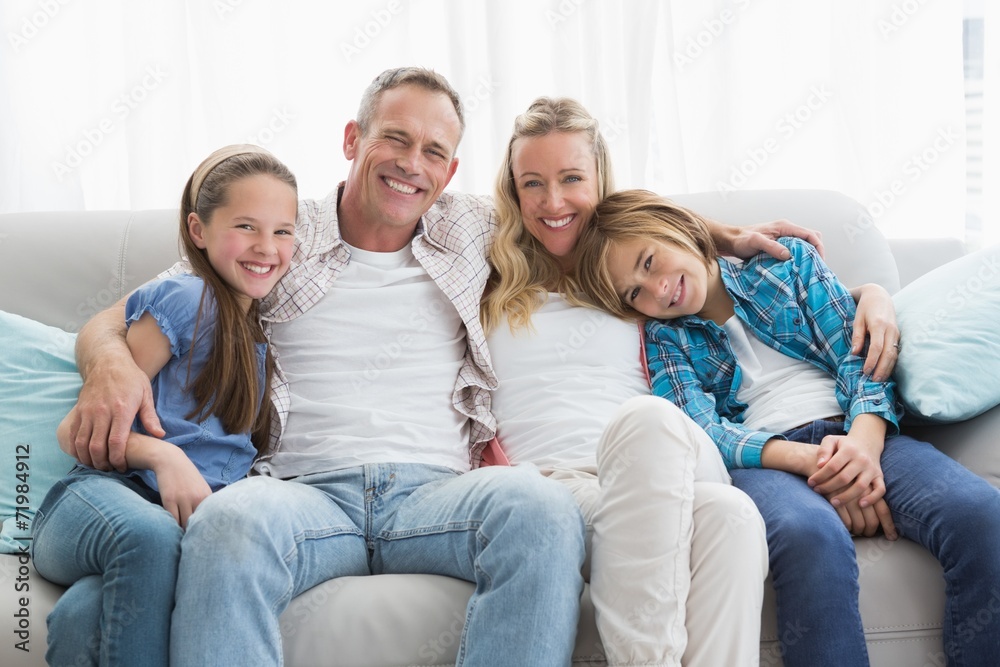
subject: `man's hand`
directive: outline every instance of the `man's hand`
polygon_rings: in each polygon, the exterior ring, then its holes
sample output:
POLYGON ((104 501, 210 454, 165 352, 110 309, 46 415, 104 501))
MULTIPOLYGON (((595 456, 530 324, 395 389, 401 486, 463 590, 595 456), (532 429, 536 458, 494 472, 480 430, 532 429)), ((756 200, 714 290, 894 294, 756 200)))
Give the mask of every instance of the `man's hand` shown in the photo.
POLYGON ((864 365, 864 372, 877 382, 882 382, 888 379, 898 359, 899 350, 896 346, 900 339, 900 332, 897 324, 895 308, 891 296, 884 288, 876 284, 865 284, 850 291, 858 305, 853 327, 852 346, 852 354, 858 355, 862 352, 866 338, 870 340, 868 352, 864 365))
POLYGON ((125 297, 89 320, 78 334, 76 346, 77 364, 84 381, 76 406, 67 419, 65 436, 72 445, 73 455, 84 464, 103 470, 116 469, 123 472, 126 468, 125 446, 137 413, 148 433, 157 437, 165 435, 154 409, 149 375, 137 365, 126 341, 125 297))
POLYGON ((761 252, 765 252, 777 259, 784 260, 790 257, 789 250, 775 240, 781 237, 788 236, 800 238, 813 245, 821 257, 825 255, 820 232, 802 227, 785 220, 778 220, 745 227, 730 227, 728 233, 717 233, 716 229, 712 230, 720 254, 734 256, 746 260, 761 252))
POLYGON ((127 358, 113 359, 92 367, 83 385, 76 405, 69 418, 69 437, 75 449, 75 457, 86 465, 102 470, 116 469, 123 472, 127 467, 125 448, 135 418, 137 414, 149 434, 159 438, 165 435, 155 411, 150 380, 128 354, 127 358))

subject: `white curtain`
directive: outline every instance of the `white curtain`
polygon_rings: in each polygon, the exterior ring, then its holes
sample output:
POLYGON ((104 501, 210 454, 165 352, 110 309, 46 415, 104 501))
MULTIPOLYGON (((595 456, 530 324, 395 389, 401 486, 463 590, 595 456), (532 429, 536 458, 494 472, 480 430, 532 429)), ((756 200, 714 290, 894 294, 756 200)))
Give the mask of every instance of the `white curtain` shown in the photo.
POLYGON ((342 153, 343 130, 368 82, 384 68, 415 63, 444 73, 465 99, 468 128, 459 151, 461 164, 452 189, 489 193, 514 117, 538 95, 567 95, 581 100, 601 121, 613 151, 618 187, 643 187, 669 193, 724 189, 817 187, 839 190, 868 205, 881 229, 893 236, 964 236, 965 169, 961 3, 908 0, 715 0, 710 2, 639 0, 358 0, 351 2, 291 0, 3 0, 0 17, 0 211, 173 207, 191 170, 210 150, 227 143, 249 141, 269 147, 297 173, 303 197, 323 197, 347 172, 342 153))
POLYGON ((984 67, 983 90, 983 171, 982 183, 983 201, 982 211, 983 225, 983 234, 982 245, 990 245, 1000 243, 1000 3, 986 0, 984 8, 984 67))

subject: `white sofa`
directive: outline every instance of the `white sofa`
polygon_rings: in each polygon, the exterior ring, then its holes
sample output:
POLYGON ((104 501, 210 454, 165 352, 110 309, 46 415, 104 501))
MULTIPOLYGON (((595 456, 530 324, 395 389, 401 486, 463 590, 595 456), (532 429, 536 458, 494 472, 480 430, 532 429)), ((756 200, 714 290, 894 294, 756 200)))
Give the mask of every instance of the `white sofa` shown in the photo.
MULTIPOLYGON (((0 309, 76 331, 90 316, 173 263, 177 257, 176 214, 170 210, 143 211, 22 213, 0 216, 0 309)), ((473 585, 437 576, 386 575, 330 581, 299 596, 281 618, 286 665, 448 665, 454 662, 465 605, 473 585)), ((894 293, 905 282, 962 253, 961 243, 911 240, 889 243, 875 230, 864 208, 849 198, 829 191, 786 190, 696 194, 676 197, 677 201, 716 219, 743 225, 782 217, 823 231, 829 264, 847 285, 876 281, 894 293)), ((873 666, 904 667, 945 665, 940 629, 944 599, 940 566, 924 551, 912 543, 868 538, 856 540, 861 580, 861 609, 873 666)), ((0 665, 43 665, 46 634, 43 620, 62 590, 30 570, 31 653, 15 650, 15 613, 21 608, 14 584, 20 575, 18 557, 0 554, 0 665)), ((1000 487, 1000 408, 996 408, 964 424, 924 429, 918 433, 994 484, 1000 487)), ((605 665, 591 607, 585 591, 574 660, 577 665, 605 665)), ((785 631, 795 641, 800 628, 778 629, 769 583, 762 616, 761 665, 781 665, 778 634, 785 631)), ((0 447, 14 447, 13 443, 0 432, 0 447)), ((497 656, 496 665, 504 665, 504 656, 497 656)))

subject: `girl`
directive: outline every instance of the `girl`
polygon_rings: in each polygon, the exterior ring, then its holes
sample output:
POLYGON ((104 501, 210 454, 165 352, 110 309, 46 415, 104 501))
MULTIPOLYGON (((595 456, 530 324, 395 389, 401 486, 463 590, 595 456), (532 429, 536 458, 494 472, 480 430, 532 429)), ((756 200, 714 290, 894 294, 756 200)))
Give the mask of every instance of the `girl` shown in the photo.
POLYGON ((899 434, 894 382, 876 382, 862 370, 862 360, 851 352, 851 323, 856 306, 813 247, 797 239, 780 239, 792 256, 783 262, 761 254, 739 265, 718 256, 704 219, 647 191, 623 191, 605 199, 579 243, 580 285, 593 301, 620 318, 646 315, 645 336, 654 393, 673 401, 706 430, 722 453, 736 486, 750 494, 765 520, 780 627, 807 627, 805 636, 782 644, 784 663, 790 667, 869 664, 858 606, 858 570, 851 534, 873 535, 880 526, 890 540, 900 535, 924 545, 942 564, 948 590, 943 643, 953 665, 993 665, 1000 654, 1000 621, 993 615, 984 623, 980 611, 990 608, 992 589, 979 583, 1000 578, 1000 491, 931 446, 899 434), (946 501, 927 490, 948 488, 946 501))
MULTIPOLYGON (((180 240, 193 272, 153 280, 130 295, 126 304, 127 343, 138 365, 148 374, 165 436, 161 440, 144 433, 137 421, 126 445, 127 472, 104 472, 80 465, 47 493, 34 522, 33 557, 36 568, 45 578, 68 587, 49 617, 48 664, 133 664, 166 665, 180 541, 189 517, 210 493, 248 474, 252 460, 268 440, 269 410, 265 409, 273 364, 258 316, 258 304, 287 270, 292 253, 298 191, 293 174, 267 151, 252 145, 233 145, 218 150, 201 163, 186 184, 181 202, 180 240), (75 628, 92 627, 80 617, 100 607, 100 637, 81 637, 75 628)), ((60 446, 72 455, 74 451, 69 435, 70 413, 57 429, 60 446)))

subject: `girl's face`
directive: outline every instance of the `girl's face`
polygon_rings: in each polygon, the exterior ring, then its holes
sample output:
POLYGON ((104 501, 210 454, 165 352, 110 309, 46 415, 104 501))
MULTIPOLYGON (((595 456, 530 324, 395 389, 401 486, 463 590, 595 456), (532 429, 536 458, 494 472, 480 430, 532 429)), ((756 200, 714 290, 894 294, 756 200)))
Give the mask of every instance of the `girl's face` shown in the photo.
POLYGON ((702 312, 708 299, 710 288, 709 270, 701 257, 677 246, 650 238, 638 238, 612 243, 609 248, 609 270, 615 290, 625 303, 644 315, 659 319, 670 319, 702 312))
POLYGON ((258 174, 234 181, 229 187, 227 204, 216 209, 207 224, 193 212, 188 219, 188 230, 196 247, 206 250, 209 261, 226 283, 244 298, 240 299, 248 309, 252 300, 266 296, 288 269, 293 249, 295 223, 297 212, 297 197, 294 188, 270 175, 258 174))
POLYGON ((531 235, 541 243, 549 253, 560 259, 564 268, 571 268, 574 248, 583 229, 588 224, 599 201, 599 187, 596 161, 587 134, 582 132, 555 132, 542 136, 517 139, 512 146, 512 169, 515 186, 525 227, 531 235))

